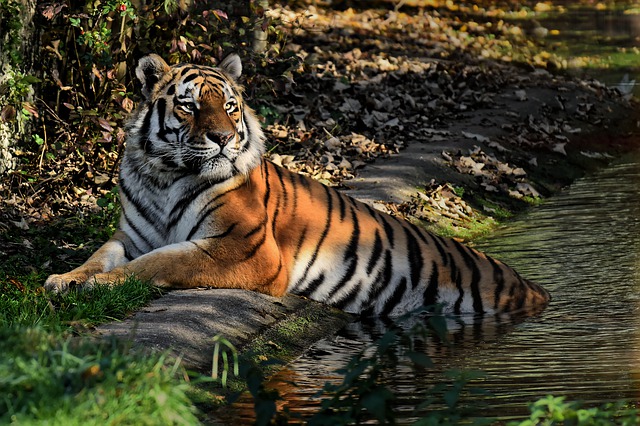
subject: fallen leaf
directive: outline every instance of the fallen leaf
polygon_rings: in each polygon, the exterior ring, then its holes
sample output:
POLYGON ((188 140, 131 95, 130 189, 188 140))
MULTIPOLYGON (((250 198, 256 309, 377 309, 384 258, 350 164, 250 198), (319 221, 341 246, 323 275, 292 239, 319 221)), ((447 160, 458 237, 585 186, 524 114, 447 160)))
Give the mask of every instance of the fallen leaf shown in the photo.
POLYGON ((489 138, 479 134, 471 133, 463 131, 461 132, 463 136, 469 139, 474 139, 480 142, 490 142, 489 138))

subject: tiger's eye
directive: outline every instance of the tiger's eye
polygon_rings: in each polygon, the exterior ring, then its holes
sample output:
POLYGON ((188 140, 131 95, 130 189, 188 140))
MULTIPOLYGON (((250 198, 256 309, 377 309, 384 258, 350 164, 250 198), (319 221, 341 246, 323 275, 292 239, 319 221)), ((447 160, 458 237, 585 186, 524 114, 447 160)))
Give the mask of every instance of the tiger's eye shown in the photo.
POLYGON ((178 105, 178 108, 185 112, 190 114, 194 114, 196 108, 195 104, 191 103, 183 103, 178 105))
POLYGON ((235 111, 237 107, 237 101, 234 99, 230 99, 224 106, 224 108, 227 113, 231 113, 235 111))

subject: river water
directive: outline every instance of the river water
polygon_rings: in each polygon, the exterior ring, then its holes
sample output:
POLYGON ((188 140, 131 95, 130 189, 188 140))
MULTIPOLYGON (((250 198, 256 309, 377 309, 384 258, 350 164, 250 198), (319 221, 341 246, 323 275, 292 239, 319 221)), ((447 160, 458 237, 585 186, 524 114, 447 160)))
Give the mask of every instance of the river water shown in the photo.
MULTIPOLYGON (((528 404, 549 394, 594 405, 622 399, 637 403, 640 399, 640 232, 640 155, 624 159, 592 176, 577 181, 570 187, 475 246, 506 262, 527 277, 542 284, 551 292, 553 299, 548 308, 537 317, 516 321, 466 318, 463 324, 451 322, 450 345, 444 345, 436 339, 427 342, 424 349, 435 363, 435 368, 415 371, 408 360, 401 357, 396 365, 390 367, 384 379, 395 394, 399 423, 409 424, 421 415, 413 411, 434 383, 444 381, 442 372, 450 370, 481 371, 484 376, 471 382, 471 386, 485 389, 489 394, 463 398, 463 406, 472 406, 472 416, 508 419, 527 417, 528 404)), ((337 381, 336 369, 347 364, 350 358, 380 336, 390 324, 379 321, 351 324, 333 338, 318 342, 302 357, 286 368, 271 381, 271 385, 279 389, 285 406, 291 411, 305 417, 318 409, 317 393, 327 380, 337 381)), ((251 399, 235 404, 233 421, 249 421, 253 409, 251 399)))

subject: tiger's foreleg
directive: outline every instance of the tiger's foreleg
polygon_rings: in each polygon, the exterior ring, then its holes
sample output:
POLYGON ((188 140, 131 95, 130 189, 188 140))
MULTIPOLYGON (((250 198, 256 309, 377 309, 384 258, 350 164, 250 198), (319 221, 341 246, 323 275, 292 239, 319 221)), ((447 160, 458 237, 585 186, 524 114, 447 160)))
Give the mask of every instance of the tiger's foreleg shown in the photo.
POLYGON ((125 250, 123 242, 126 237, 122 232, 118 231, 103 245, 82 265, 67 273, 61 274, 54 274, 48 277, 44 285, 46 290, 56 292, 67 292, 70 286, 81 285, 89 280, 93 275, 111 270, 128 262, 125 254, 125 250))
POLYGON ((219 243, 214 243, 210 240, 192 240, 162 247, 111 270, 93 275, 84 284, 85 289, 97 284, 113 285, 123 282, 127 277, 132 276, 138 279, 150 282, 158 287, 175 288, 185 288, 206 287, 246 289, 281 297, 286 291, 288 276, 278 252, 265 248, 249 253, 241 248, 230 249, 219 243))

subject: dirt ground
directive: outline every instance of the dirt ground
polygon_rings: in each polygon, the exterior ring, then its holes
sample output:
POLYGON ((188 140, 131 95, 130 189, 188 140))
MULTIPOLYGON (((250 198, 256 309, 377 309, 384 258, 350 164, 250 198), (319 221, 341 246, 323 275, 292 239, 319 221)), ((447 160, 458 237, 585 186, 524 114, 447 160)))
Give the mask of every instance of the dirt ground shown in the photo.
MULTIPOLYGON (((473 227, 475 222, 504 218, 542 200, 579 177, 638 145, 638 105, 625 95, 594 80, 582 80, 570 77, 568 71, 555 69, 560 60, 530 41, 517 25, 488 19, 486 23, 462 22, 435 11, 411 8, 402 13, 391 10, 353 10, 327 12, 310 8, 295 31, 289 48, 304 58, 305 72, 290 85, 281 85, 272 102, 259 101, 259 111, 276 111, 278 119, 266 128, 273 144, 272 161, 344 189, 351 195, 389 211, 456 229, 473 227)), ((301 11, 280 11, 294 21, 301 11)))

